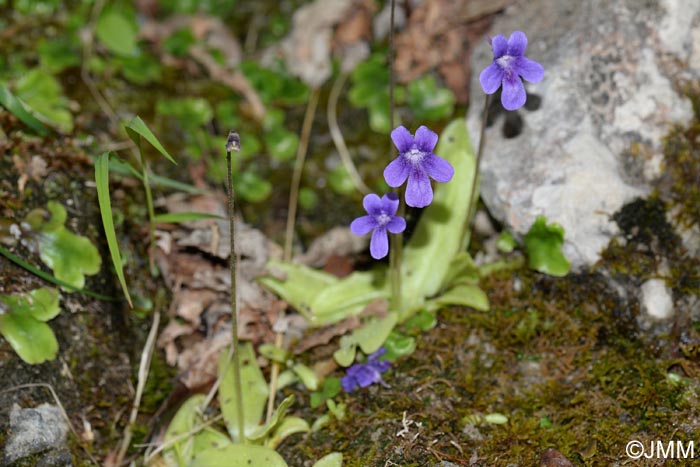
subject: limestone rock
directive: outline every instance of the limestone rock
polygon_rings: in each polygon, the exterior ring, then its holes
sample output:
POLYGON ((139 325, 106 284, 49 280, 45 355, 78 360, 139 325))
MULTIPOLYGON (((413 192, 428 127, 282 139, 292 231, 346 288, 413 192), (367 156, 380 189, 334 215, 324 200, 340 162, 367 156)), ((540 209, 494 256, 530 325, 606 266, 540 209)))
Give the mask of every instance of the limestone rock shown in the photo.
MULTIPOLYGON (((585 0, 573 2, 554 0, 535 0, 514 5, 495 21, 490 34, 508 35, 515 30, 523 30, 530 40, 526 55, 544 65, 546 78, 538 84, 527 84, 528 103, 516 112, 504 112, 497 94, 492 97, 491 117, 482 164, 481 194, 491 213, 516 233, 526 233, 538 214, 564 226, 566 233, 565 254, 575 268, 594 264, 600 258, 599 254, 618 229, 610 217, 627 202, 648 192, 648 177, 657 176, 663 138, 672 123, 687 123, 692 117, 691 102, 677 92, 676 80, 700 75, 700 34, 696 33, 700 25, 700 2, 661 0, 641 3, 635 0, 585 0)), ((491 46, 485 41, 477 49, 472 60, 472 102, 468 116, 469 131, 478 146, 480 119, 485 97, 477 76, 492 60, 491 46)))
POLYGON ((4 448, 3 465, 10 465, 16 461, 28 456, 45 452, 43 465, 64 466, 71 465, 70 456, 64 456, 66 436, 68 431, 68 427, 59 408, 46 403, 34 408, 21 409, 18 405, 14 405, 10 414, 10 433, 4 448))
POLYGON ((673 314, 673 298, 671 292, 666 285, 664 279, 648 279, 641 287, 641 302, 642 308, 646 315, 654 320, 668 320, 673 314))

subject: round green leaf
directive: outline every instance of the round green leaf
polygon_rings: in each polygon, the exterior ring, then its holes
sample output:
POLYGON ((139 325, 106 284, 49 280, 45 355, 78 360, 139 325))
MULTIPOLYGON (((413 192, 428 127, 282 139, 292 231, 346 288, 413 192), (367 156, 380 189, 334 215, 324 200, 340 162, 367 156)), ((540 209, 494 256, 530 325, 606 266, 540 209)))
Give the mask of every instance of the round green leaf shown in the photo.
POLYGON ((545 216, 538 216, 536 220, 524 238, 524 242, 528 257, 530 267, 540 272, 554 276, 561 277, 566 275, 570 269, 570 264, 561 251, 564 241, 564 228, 558 224, 554 223, 548 224, 545 216))
POLYGON ((387 338, 383 345, 386 350, 386 354, 382 358, 390 361, 394 361, 401 357, 409 355, 415 351, 416 345, 415 338, 403 335, 394 331, 387 338))
POLYGON ((272 189, 271 183, 261 178, 255 172, 247 171, 241 174, 234 182, 236 193, 240 195, 244 200, 251 202, 261 202, 265 200, 270 196, 272 189))
POLYGON ((343 456, 342 453, 335 452, 325 456, 315 463, 312 467, 342 467, 343 456))
POLYGON ((278 126, 265 134, 265 142, 269 152, 272 157, 281 161, 284 161, 293 158, 296 152, 299 141, 298 136, 294 133, 278 126))
POLYGON ((303 209, 308 210, 313 210, 318 204, 319 200, 318 196, 314 190, 308 187, 302 187, 299 192, 299 203, 303 209))
POLYGON ((449 117, 454 110, 455 98, 454 94, 448 88, 439 88, 434 77, 430 74, 420 79, 412 81, 408 86, 408 103, 415 116, 419 120, 437 120, 449 117))
MULTIPOLYGON (((40 304, 31 303, 25 296, 0 296, 0 306, 4 312, 0 316, 0 332, 10 344, 20 358, 26 362, 32 364, 42 363, 48 360, 53 360, 58 352, 58 341, 48 324, 38 320, 33 316, 36 314, 43 318, 56 313, 47 313, 40 304), (35 306, 40 306, 40 310, 35 310, 35 306)), ((39 293, 35 290, 32 294, 46 305, 46 301, 52 302, 51 293, 39 293)))
POLYGON ((130 55, 134 53, 136 46, 136 36, 137 32, 136 25, 120 12, 113 9, 103 11, 97 22, 96 29, 96 34, 98 38, 107 49, 118 55, 130 55))

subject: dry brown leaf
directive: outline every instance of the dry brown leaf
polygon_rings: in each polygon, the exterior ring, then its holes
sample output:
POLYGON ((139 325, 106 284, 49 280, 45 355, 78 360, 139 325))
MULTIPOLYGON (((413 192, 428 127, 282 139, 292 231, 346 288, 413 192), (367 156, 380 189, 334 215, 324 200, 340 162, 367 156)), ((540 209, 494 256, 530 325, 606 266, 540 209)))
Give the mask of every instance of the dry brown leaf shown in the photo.
POLYGON ((365 0, 356 3, 353 7, 350 14, 337 26, 335 33, 335 41, 341 45, 350 45, 365 40, 371 40, 372 17, 376 10, 376 4, 371 0, 365 0))
POLYGON ((284 57, 287 69, 293 74, 313 88, 320 87, 332 74, 331 52, 332 48, 333 29, 353 12, 356 6, 362 3, 358 0, 316 0, 299 8, 294 14, 292 31, 280 44, 279 51, 284 57))
POLYGON ((307 335, 292 348, 292 352, 295 354, 300 354, 314 347, 327 344, 335 337, 346 334, 350 331, 359 327, 361 323, 360 319, 356 315, 330 326, 316 329, 307 335))
MULTIPOLYGON (((222 219, 204 219, 168 226, 168 232, 159 230, 159 240, 156 258, 166 284, 172 289, 173 297, 170 313, 171 320, 159 338, 158 345, 165 350, 168 363, 177 365, 183 383, 190 389, 208 384, 215 375, 218 351, 230 340, 230 273, 228 262, 230 252, 228 222, 222 219)), ((237 296, 239 311, 239 337, 256 343, 274 341, 273 323, 286 305, 258 284, 255 279, 264 273, 268 255, 268 241, 261 232, 237 220, 236 225, 236 248, 238 257, 237 296)), ((225 198, 215 195, 200 195, 196 196, 174 195, 161 202, 169 212, 199 212, 225 216, 225 198)))
POLYGON ((328 260, 331 256, 351 256, 365 250, 368 242, 367 238, 355 235, 346 227, 335 227, 330 230, 313 241, 306 252, 296 257, 295 261, 314 267, 322 267, 327 264, 328 260))
POLYGON ((12 158, 15 168, 21 174, 17 181, 19 193, 23 193, 27 182, 30 179, 37 182, 41 181, 48 174, 47 165, 44 159, 37 155, 32 156, 28 163, 24 158, 14 154, 12 158))
POLYGON ((394 64, 399 82, 408 83, 437 67, 447 84, 455 94, 459 103, 466 103, 468 99, 468 85, 471 72, 468 59, 475 44, 483 38, 490 24, 490 16, 504 8, 514 0, 427 0, 414 9, 405 29, 396 36, 396 58, 394 64))

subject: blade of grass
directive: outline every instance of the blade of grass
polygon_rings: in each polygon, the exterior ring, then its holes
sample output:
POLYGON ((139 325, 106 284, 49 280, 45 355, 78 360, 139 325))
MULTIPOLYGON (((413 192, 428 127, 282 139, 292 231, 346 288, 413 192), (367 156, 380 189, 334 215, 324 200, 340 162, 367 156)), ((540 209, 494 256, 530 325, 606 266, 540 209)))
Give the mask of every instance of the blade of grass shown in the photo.
MULTIPOLYGON (((201 189, 189 184, 158 175, 152 174, 150 178, 152 185, 157 185, 190 194, 202 194, 207 193, 207 190, 201 189)), ((130 175, 136 177, 138 180, 143 181, 143 176, 135 167, 126 161, 115 157, 110 158, 109 167, 110 173, 115 173, 121 175, 130 175)))
POLYGON ((126 283, 123 271, 123 266, 116 237, 112 213, 109 189, 109 153, 103 153, 96 158, 95 165, 95 176, 99 206, 108 245, 115 270, 124 294, 131 308, 133 308, 132 301, 126 283))
POLYGON ((43 136, 48 135, 50 131, 43 123, 32 115, 26 108, 24 103, 20 99, 13 95, 5 85, 0 84, 0 104, 5 107, 21 121, 38 133, 43 136))
POLYGON ((125 124, 125 128, 128 135, 137 147, 137 153, 140 159, 142 179, 146 196, 146 201, 149 219, 149 236, 150 240, 149 253, 149 265, 152 276, 156 277, 157 271, 155 265, 153 252, 155 244, 155 212, 152 193, 150 188, 148 162, 142 150, 141 141, 142 136, 147 141, 165 157, 174 164, 178 164, 161 144, 145 123, 140 117, 137 116, 125 124))
POLYGON ((177 165, 177 163, 162 145, 140 117, 136 116, 124 125, 129 136, 140 149, 140 137, 144 138, 165 157, 174 164, 177 165))
POLYGON ((30 264, 7 250, 4 247, 0 246, 0 254, 1 254, 11 261, 35 275, 53 284, 69 290, 75 291, 100 300, 112 302, 117 300, 113 297, 107 296, 84 289, 78 288, 59 279, 50 274, 43 271, 30 264))
POLYGON ((175 212, 173 213, 159 214, 154 217, 155 222, 160 223, 176 223, 194 221, 204 219, 224 219, 223 217, 211 214, 206 213, 192 212, 175 212))

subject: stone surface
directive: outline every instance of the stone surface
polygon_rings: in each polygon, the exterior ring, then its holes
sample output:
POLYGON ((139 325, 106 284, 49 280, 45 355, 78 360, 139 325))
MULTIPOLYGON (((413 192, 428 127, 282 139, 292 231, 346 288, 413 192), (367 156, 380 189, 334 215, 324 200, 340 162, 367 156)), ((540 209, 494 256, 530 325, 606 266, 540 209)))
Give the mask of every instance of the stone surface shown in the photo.
POLYGON ((673 298, 671 292, 663 279, 648 279, 641 287, 641 300, 642 310, 650 317, 655 320, 666 320, 672 317, 673 313, 673 298))
POLYGON ((353 4, 352 0, 317 0, 300 8, 294 13, 292 31, 282 43, 281 50, 285 58, 286 65, 291 74, 297 76, 309 85, 315 88, 323 84, 332 74, 331 54, 333 29, 349 12, 353 4))
POLYGON ((70 465, 70 457, 67 464, 61 461, 65 456, 52 454, 52 450, 63 451, 68 428, 59 408, 50 404, 45 403, 35 408, 22 409, 15 403, 10 414, 10 432, 4 448, 3 465, 10 465, 14 462, 25 457, 47 451, 46 458, 43 465, 70 465), (50 463, 55 458, 59 463, 50 463))
MULTIPOLYGON (((565 254, 575 268, 594 264, 610 239, 618 230, 611 217, 623 204, 648 193, 649 177, 658 176, 662 150, 662 139, 672 123, 687 123, 693 115, 690 101, 678 93, 675 86, 677 80, 700 75, 700 33, 700 2, 685 2, 681 0, 660 0, 641 3, 635 0, 583 0, 579 2, 562 2, 558 0, 535 0, 514 5, 495 21, 490 33, 508 35, 515 30, 525 31, 530 41, 526 55, 545 66, 545 79, 538 84, 526 84, 529 97, 525 107, 515 112, 504 112, 498 98, 492 100, 491 114, 492 124, 488 128, 482 168, 482 196, 491 213, 517 234, 526 233, 538 214, 562 225, 566 231, 565 254)), ((468 116, 468 126, 477 146, 484 95, 478 81, 478 73, 492 61, 491 47, 484 41, 473 55, 472 102, 468 116)))

